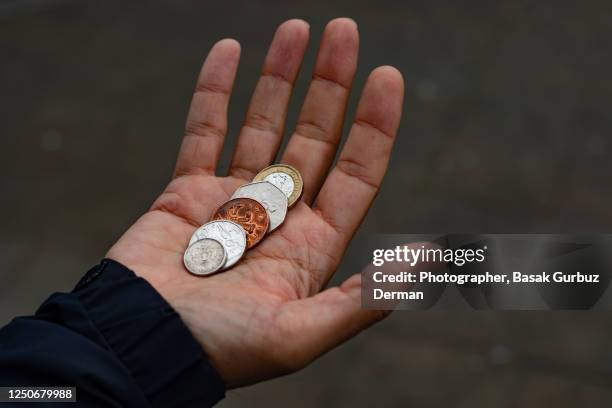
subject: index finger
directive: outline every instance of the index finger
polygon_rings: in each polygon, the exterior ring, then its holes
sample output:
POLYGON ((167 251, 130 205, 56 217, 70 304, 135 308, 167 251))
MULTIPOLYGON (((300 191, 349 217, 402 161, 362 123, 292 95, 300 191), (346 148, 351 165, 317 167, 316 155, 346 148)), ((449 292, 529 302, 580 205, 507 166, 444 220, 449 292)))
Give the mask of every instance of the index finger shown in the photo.
POLYGON ((404 90, 403 80, 399 71, 392 67, 386 66, 375 69, 368 78, 358 105, 356 116, 345 145, 334 168, 323 185, 315 203, 315 210, 337 232, 340 237, 336 244, 342 250, 348 243, 367 212, 379 189, 386 170, 401 116, 404 90))

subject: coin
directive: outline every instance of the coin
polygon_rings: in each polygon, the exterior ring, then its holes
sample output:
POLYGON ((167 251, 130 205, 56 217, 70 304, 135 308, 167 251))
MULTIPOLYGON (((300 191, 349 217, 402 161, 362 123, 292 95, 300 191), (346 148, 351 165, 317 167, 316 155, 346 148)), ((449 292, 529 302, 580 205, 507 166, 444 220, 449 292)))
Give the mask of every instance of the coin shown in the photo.
POLYGON ((284 220, 287 212, 288 204, 287 196, 279 189, 268 181, 265 181, 246 184, 238 188, 234 193, 231 198, 250 198, 256 200, 264 206, 269 216, 269 228, 271 232, 280 226, 284 220))
POLYGON ((195 231, 190 240, 190 245, 199 240, 206 238, 211 238, 220 242, 223 246, 227 254, 227 259, 222 269, 226 269, 238 262, 245 252, 247 243, 245 230, 237 223, 227 220, 214 220, 203 225, 195 231))
POLYGON ((276 164, 267 167, 262 170, 254 177, 253 181, 267 181, 279 188, 288 198, 288 206, 291 207, 300 199, 303 191, 303 180, 299 171, 293 167, 285 164, 276 164))
POLYGON ((227 254, 222 244, 217 240, 210 238, 205 238, 195 242, 188 247, 184 254, 184 265, 190 272, 196 275, 208 275, 219 271, 224 265, 227 258, 227 254))
POLYGON ((225 203, 217 209, 212 219, 216 220, 223 219, 229 220, 240 224, 246 232, 247 244, 247 249, 253 247, 264 237, 268 230, 269 224, 269 218, 266 210, 264 206, 255 200, 250 198, 236 198, 225 203))

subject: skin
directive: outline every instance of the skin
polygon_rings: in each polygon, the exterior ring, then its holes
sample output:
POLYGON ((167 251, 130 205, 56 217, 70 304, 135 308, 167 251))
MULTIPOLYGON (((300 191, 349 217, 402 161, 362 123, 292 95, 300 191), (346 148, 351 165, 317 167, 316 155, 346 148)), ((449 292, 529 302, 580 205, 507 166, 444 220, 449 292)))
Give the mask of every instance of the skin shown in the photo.
POLYGON ((302 20, 288 20, 278 27, 267 55, 243 125, 227 177, 215 174, 227 127, 227 109, 240 55, 240 44, 232 39, 220 40, 209 52, 197 82, 173 179, 152 206, 120 239, 108 252, 107 257, 122 263, 149 282, 175 308, 229 388, 243 386, 298 370, 318 357, 386 316, 386 312, 361 309, 360 275, 356 274, 337 287, 324 288, 337 268, 350 241, 376 196, 384 175, 400 120, 404 89, 402 75, 394 68, 385 65, 372 71, 365 83, 347 140, 334 167, 330 170, 340 140, 348 96, 356 69, 359 38, 357 26, 351 19, 342 18, 331 21, 325 28, 310 85, 298 122, 280 161, 296 167, 302 174, 305 188, 302 200, 291 209, 283 225, 246 253, 241 262, 227 271, 203 279, 185 272, 182 257, 191 236, 239 186, 249 182, 258 171, 272 163, 280 146, 289 99, 308 42, 309 26, 302 20))

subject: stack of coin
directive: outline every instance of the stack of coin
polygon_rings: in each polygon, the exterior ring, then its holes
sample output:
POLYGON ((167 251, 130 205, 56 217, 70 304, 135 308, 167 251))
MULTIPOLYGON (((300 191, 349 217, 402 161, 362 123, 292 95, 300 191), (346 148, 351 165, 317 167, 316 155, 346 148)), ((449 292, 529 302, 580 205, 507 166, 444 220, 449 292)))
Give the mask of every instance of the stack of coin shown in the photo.
POLYGON ((221 205, 212 216, 212 220, 203 225, 195 231, 184 254, 184 264, 188 271, 196 275, 205 276, 230 268, 240 260, 246 251, 260 242, 266 235, 279 227, 283 222, 289 209, 300 199, 303 189, 303 181, 299 172, 293 167, 283 164, 276 164, 261 170, 255 177, 251 183, 240 186, 228 201, 221 205))

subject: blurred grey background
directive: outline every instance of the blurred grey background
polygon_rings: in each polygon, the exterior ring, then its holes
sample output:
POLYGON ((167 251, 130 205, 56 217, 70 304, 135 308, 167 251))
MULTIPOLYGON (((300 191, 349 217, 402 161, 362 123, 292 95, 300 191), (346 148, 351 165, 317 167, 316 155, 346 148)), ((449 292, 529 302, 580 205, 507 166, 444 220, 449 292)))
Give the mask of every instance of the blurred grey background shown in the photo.
MULTIPOLYGON (((333 16, 351 16, 358 22, 362 40, 356 87, 359 91, 369 70, 380 64, 393 64, 403 72, 408 83, 405 116, 385 185, 360 233, 497 232, 610 232, 612 226, 611 145, 612 6, 606 1, 577 2, 573 1, 315 1, 99 1, 5 0, 0 2, 0 162, 0 323, 32 311, 52 291, 69 290, 83 272, 98 261, 113 242, 145 210, 167 182, 173 166, 195 78, 209 47, 218 39, 232 36, 242 42, 243 54, 230 111, 230 133, 224 153, 225 167, 268 45, 276 26, 286 18, 301 17, 311 24, 312 41, 292 104, 289 125, 294 122, 305 91, 322 28, 333 16)), ((603 407, 612 404, 612 326, 609 313, 486 313, 399 313, 294 375, 230 393, 220 407, 265 406, 566 407, 603 407)), ((360 249, 353 245, 338 278, 360 270, 349 259, 360 249)), ((353 92, 350 113, 354 112, 357 92, 353 92)))

